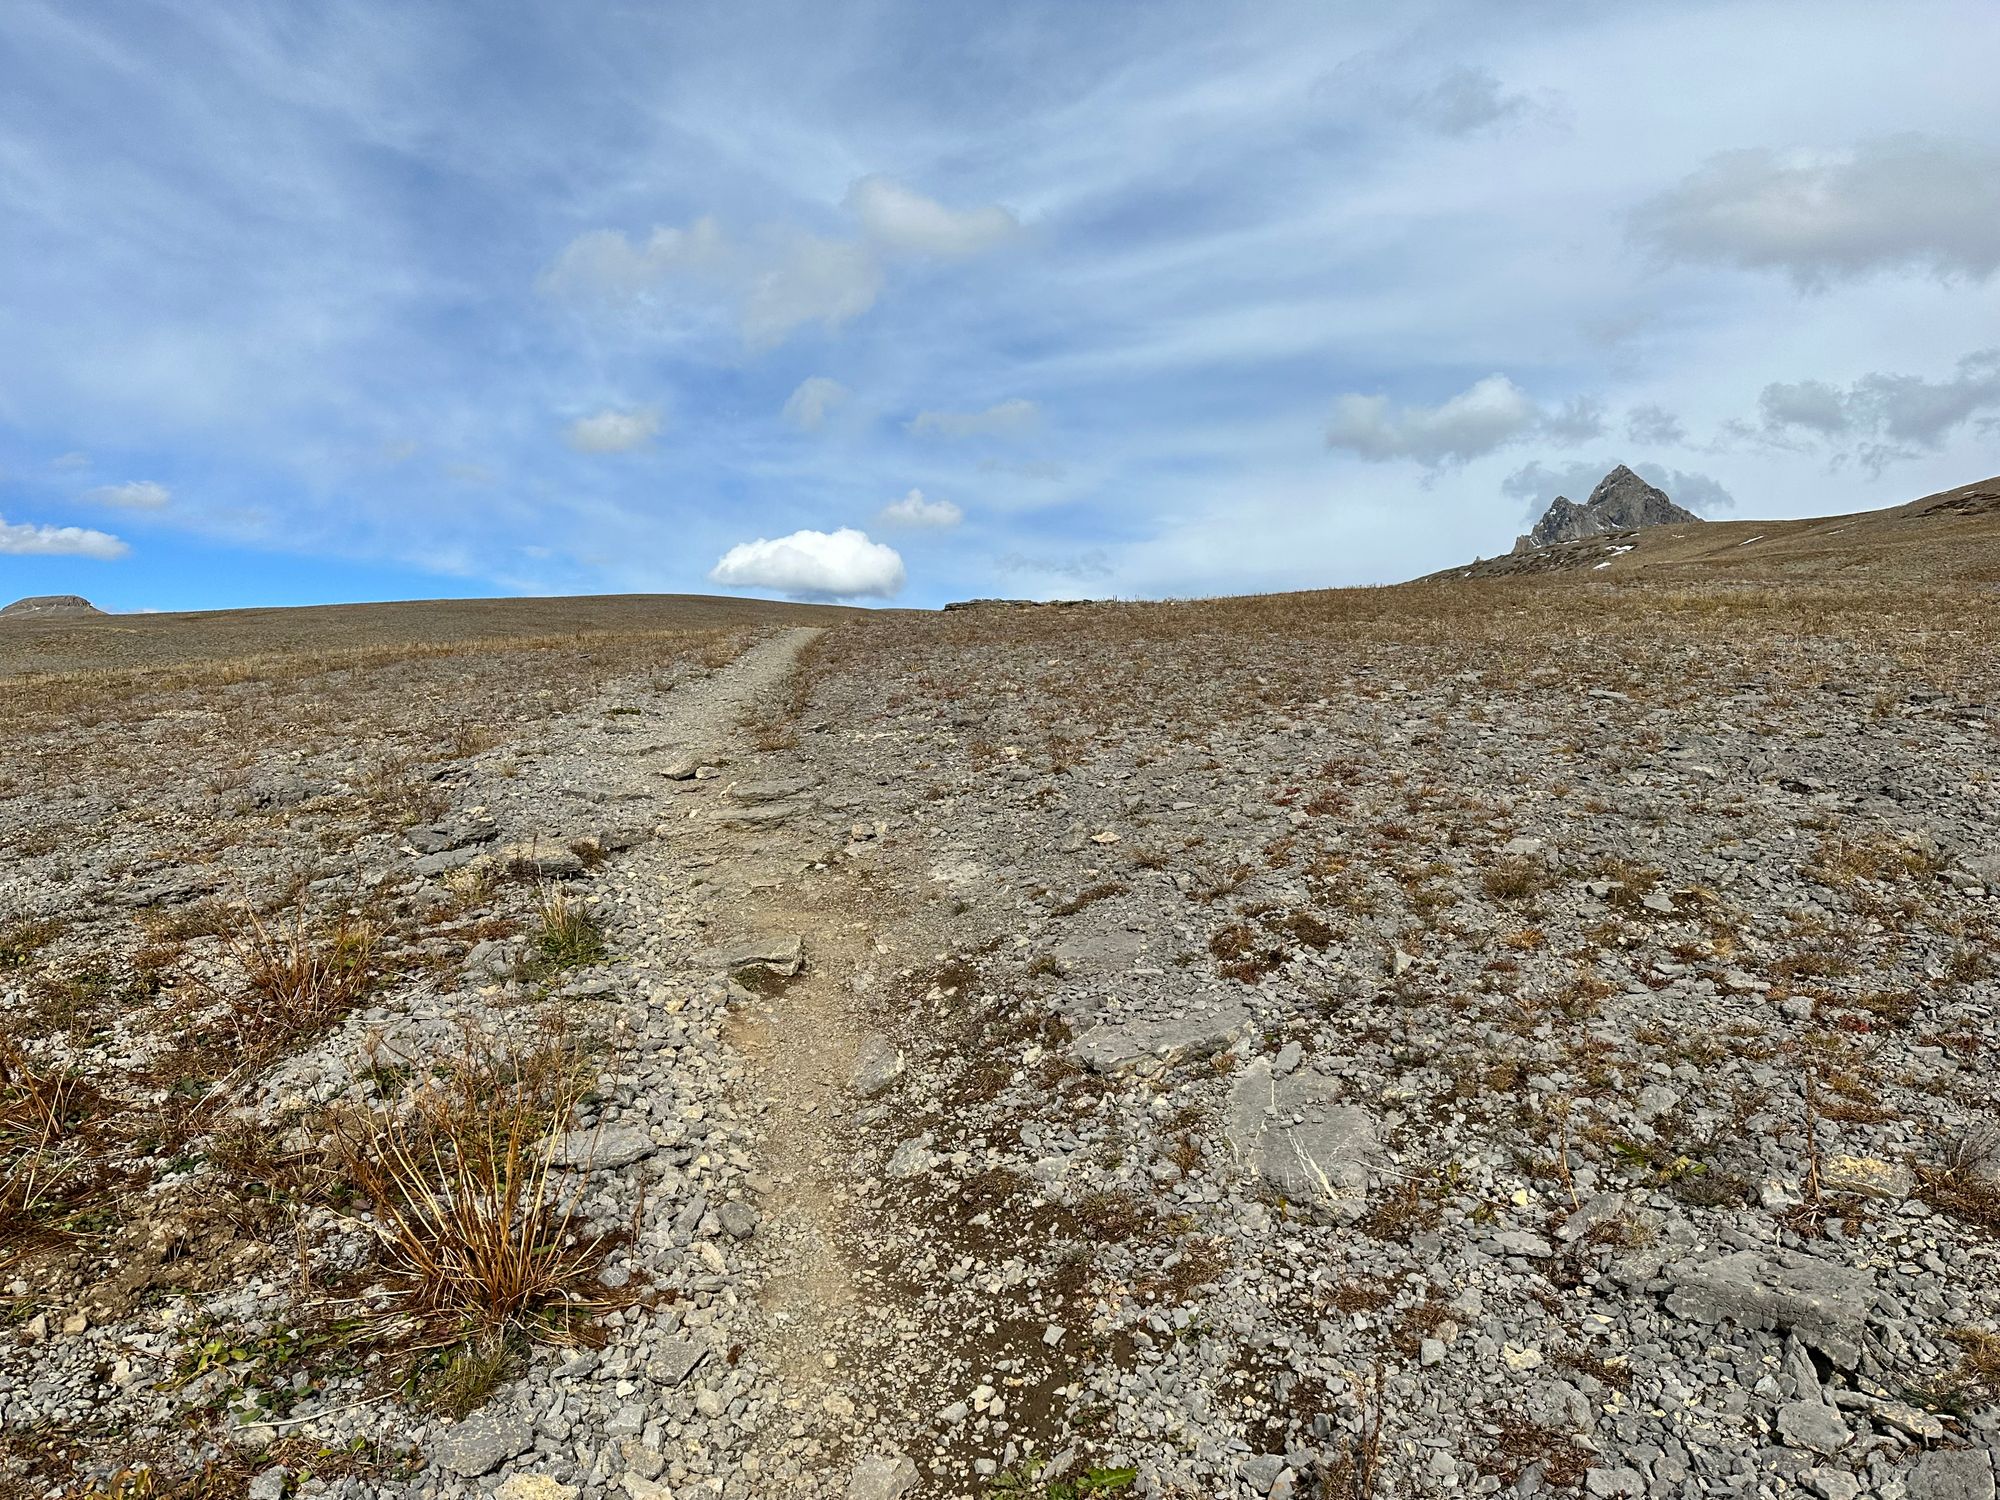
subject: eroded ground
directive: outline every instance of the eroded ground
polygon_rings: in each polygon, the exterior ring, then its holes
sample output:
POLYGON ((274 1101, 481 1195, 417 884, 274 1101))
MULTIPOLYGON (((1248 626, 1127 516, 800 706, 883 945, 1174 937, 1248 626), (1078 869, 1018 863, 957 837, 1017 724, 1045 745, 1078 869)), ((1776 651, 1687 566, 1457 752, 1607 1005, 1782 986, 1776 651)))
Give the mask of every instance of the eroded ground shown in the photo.
POLYGON ((269 1493, 584 1495, 914 1495, 1991 1494, 2000 1384, 2000 1132, 1991 1085, 2000 979, 2000 716, 1990 595, 1954 591, 1483 585, 1186 605, 1007 608, 384 659, 285 684, 174 682, 136 708, 18 714, 4 773, 10 1309, 0 1412, 23 1493, 269 1493))

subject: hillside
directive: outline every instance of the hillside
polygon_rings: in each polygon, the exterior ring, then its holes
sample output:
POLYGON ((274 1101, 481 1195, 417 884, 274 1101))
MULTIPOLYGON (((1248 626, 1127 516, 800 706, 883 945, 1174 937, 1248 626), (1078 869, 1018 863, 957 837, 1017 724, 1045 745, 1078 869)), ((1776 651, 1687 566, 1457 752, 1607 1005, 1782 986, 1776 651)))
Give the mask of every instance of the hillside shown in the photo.
POLYGON ((1594 579, 1692 582, 1708 579, 1773 579, 1874 582, 1956 580, 1963 582, 2000 582, 2000 476, 1885 509, 1805 519, 1711 521, 1609 533, 1444 570, 1422 581, 1509 578, 1552 573, 1585 574, 1594 579))

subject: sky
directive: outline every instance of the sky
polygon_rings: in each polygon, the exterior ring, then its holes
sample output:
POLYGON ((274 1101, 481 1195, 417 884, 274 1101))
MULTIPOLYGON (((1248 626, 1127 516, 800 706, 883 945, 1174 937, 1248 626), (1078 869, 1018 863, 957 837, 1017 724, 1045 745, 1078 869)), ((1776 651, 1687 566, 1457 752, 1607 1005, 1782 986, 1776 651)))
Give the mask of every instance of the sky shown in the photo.
POLYGON ((525 593, 723 592, 928 607, 962 597, 1163 597, 1389 582, 1506 550, 1546 504, 1626 462, 1704 516, 1775 518, 1889 505, 2000 472, 2000 5, 1841 3, 1180 3, 515 3, 9 0, 0 20, 0 596, 75 592, 118 611, 525 593))

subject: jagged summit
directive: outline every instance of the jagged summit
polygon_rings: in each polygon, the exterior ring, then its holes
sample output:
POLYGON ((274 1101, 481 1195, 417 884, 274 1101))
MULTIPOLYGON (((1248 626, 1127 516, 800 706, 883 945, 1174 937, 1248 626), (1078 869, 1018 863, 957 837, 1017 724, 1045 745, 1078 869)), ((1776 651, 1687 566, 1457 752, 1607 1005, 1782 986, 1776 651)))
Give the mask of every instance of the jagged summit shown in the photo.
POLYGON ((1665 492, 1645 480, 1621 463, 1596 484, 1586 504, 1579 505, 1558 495, 1529 534, 1518 539, 1513 550, 1517 554, 1601 534, 1678 522, 1697 521, 1701 518, 1674 504, 1665 492))
POLYGON ((98 615, 103 613, 86 599, 72 595, 28 596, 0 609, 0 617, 16 618, 88 615, 98 615))

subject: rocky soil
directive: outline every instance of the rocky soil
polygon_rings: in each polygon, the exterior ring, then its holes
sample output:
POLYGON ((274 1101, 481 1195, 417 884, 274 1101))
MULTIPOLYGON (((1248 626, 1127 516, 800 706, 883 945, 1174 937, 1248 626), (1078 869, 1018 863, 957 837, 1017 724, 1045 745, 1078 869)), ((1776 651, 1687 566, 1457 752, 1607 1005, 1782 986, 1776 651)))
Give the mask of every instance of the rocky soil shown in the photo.
MULTIPOLYGON (((261 751, 218 791, 158 781, 122 799, 60 730, 7 762, 9 1101, 60 1069, 95 1101, 43 1156, 95 1174, 19 1204, 0 1420, 19 1493, 669 1497, 1710 1495, 1993 1496, 2000 1429, 2000 1126, 1991 1083, 2000 996, 2000 670, 1984 614, 1904 592, 1534 588, 1493 584, 1192 605, 974 608, 622 651, 540 708, 518 696, 519 665, 467 680, 515 692, 505 735, 385 774, 359 747, 397 722, 361 718, 305 759, 261 751), (583 1078, 535 1128, 585 1281, 490 1341, 418 1319, 379 1189, 336 1147, 465 1079, 515 1079, 552 1056, 583 1078), (240 1026, 198 1046, 254 974, 229 935, 285 899, 376 933, 353 1004, 271 1046, 240 1026), (561 943, 563 912, 588 912, 593 941, 561 943)), ((172 702, 116 723, 126 758, 186 762, 172 702)))

